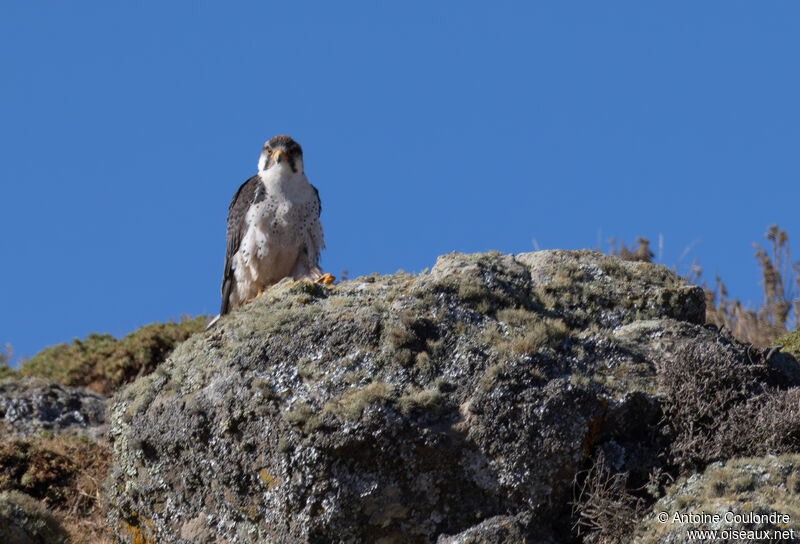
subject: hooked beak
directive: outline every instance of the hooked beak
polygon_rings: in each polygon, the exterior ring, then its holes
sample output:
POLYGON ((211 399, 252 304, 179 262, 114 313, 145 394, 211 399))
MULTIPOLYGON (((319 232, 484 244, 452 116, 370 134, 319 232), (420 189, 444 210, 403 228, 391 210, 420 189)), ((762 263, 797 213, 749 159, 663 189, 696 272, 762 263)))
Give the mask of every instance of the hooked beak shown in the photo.
POLYGON ((275 152, 274 150, 272 157, 273 161, 277 164, 279 164, 284 160, 286 159, 286 155, 284 151, 280 150, 276 150, 275 152))

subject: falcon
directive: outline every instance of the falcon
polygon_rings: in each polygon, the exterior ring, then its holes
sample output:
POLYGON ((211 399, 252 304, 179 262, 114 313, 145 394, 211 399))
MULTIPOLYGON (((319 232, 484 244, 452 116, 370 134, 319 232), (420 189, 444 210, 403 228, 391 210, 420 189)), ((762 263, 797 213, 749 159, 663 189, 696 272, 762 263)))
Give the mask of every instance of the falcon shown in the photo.
POLYGON ((238 188, 229 207, 227 221, 227 243, 221 292, 222 296, 220 316, 262 294, 267 287, 287 277, 297 280, 317 281, 328 284, 335 280, 330 274, 323 274, 319 266, 320 252, 324 248, 323 231, 320 221, 321 203, 317 189, 310 184, 304 172, 302 147, 289 136, 277 135, 264 144, 258 163, 258 172, 238 188))

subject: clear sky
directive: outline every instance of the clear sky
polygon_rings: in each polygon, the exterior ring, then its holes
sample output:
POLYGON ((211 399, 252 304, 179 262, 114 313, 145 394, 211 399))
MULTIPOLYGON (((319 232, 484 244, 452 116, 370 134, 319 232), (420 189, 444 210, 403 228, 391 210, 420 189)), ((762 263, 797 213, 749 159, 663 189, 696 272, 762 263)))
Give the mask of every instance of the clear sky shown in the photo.
POLYGON ((698 258, 709 281, 717 270, 736 297, 757 304, 759 275, 751 246, 773 222, 787 229, 800 259, 800 3, 736 1, 362 2, 71 2, 7 0, 0 4, 0 343, 11 343, 17 356, 31 356, 46 346, 101 331, 121 336, 146 323, 218 311, 228 202, 239 185, 255 172, 261 145, 274 134, 288 133, 303 145, 307 177, 321 192, 326 243, 322 267, 335 275, 421 271, 444 252, 504 251, 593 247, 613 236, 631 242, 638 236, 664 240, 662 263, 673 265, 689 245, 681 270, 698 258))

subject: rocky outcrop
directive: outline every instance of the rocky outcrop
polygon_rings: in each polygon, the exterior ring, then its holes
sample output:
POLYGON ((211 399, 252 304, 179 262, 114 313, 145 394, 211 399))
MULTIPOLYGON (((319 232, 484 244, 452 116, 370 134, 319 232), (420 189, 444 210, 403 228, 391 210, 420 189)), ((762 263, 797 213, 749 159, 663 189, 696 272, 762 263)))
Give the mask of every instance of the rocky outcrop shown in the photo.
POLYGON ((1 439, 33 437, 44 431, 56 434, 84 434, 96 437, 104 432, 104 420, 106 398, 83 388, 65 386, 50 380, 27 377, 22 378, 11 377, 0 380, 0 435, 1 439))
MULTIPOLYGON (((681 457, 670 445, 686 429, 711 433, 716 428, 664 424, 664 406, 683 424, 686 416, 661 396, 676 389, 674 375, 663 370, 670 359, 693 363, 723 351, 749 369, 750 361, 761 370, 747 384, 755 396, 790 383, 792 369, 765 369, 766 359, 704 325, 704 296, 701 288, 685 286, 663 266, 629 262, 592 252, 547 251, 520 255, 444 255, 428 273, 362 277, 335 286, 282 282, 251 304, 221 320, 213 330, 189 338, 153 373, 119 392, 108 412, 115 456, 105 495, 110 532, 116 542, 383 542, 572 542, 573 480, 600 452, 614 470, 625 473, 630 489, 642 486, 669 462, 702 463, 707 458, 681 457)), ((722 442, 708 457, 730 446, 722 442)))

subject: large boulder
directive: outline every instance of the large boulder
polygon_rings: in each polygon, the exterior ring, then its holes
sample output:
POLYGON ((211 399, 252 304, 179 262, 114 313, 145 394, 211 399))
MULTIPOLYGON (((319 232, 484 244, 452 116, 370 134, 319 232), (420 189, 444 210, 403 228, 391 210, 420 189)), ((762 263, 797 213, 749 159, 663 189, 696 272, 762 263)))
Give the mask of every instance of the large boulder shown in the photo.
POLYGON ((630 262, 588 251, 547 251, 514 256, 497 254, 443 255, 429 273, 363 277, 333 286, 283 281, 252 303, 223 318, 212 331, 195 335, 178 347, 156 371, 119 392, 108 412, 115 456, 105 495, 110 531, 115 542, 277 542, 560 542, 570 533, 574 477, 598 451, 636 486, 664 464, 670 430, 663 428, 657 373, 666 353, 696 343, 713 349, 720 341, 717 331, 704 327, 704 297, 701 288, 686 286, 663 266, 630 262))

